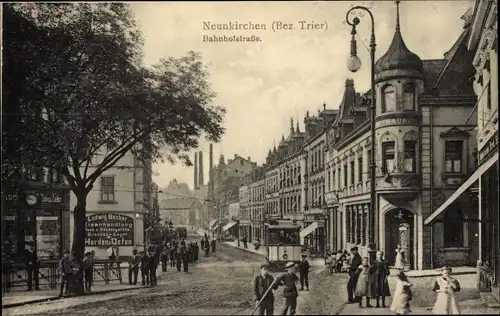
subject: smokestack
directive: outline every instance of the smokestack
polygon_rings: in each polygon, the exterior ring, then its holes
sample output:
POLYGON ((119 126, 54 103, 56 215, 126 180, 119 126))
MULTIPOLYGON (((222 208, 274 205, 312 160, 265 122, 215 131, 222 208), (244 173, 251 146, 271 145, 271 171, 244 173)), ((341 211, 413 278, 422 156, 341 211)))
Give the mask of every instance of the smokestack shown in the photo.
POLYGON ((198 167, 197 154, 195 151, 194 158, 194 190, 197 190, 198 188, 198 167))
POLYGON ((201 151, 200 150, 198 155, 199 157, 199 171, 198 169, 199 175, 199 181, 198 185, 200 186, 204 185, 204 179, 203 162, 203 152, 201 151))

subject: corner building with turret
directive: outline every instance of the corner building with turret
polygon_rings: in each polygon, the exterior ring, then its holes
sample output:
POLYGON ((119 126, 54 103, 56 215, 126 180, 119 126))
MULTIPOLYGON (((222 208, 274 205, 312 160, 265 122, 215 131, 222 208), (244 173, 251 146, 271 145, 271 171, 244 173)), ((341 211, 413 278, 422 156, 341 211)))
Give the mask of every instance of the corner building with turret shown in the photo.
POLYGON ((410 269, 427 269, 446 264, 450 266, 475 265, 479 252, 477 212, 477 194, 463 195, 434 220, 434 225, 424 225, 424 221, 461 185, 476 168, 476 118, 469 119, 477 100, 470 79, 474 72, 472 64, 473 54, 467 50, 467 42, 470 35, 470 22, 467 14, 462 17, 465 21, 463 32, 441 59, 423 60, 406 46, 400 28, 398 6, 397 10, 395 32, 389 48, 377 61, 375 67, 375 140, 370 137, 370 91, 362 95, 356 92, 354 82, 346 80, 345 91, 336 120, 326 131, 325 196, 329 229, 332 233, 328 236, 331 250, 348 249, 357 245, 362 256, 368 256, 368 243, 375 243, 377 250, 383 250, 390 265, 394 265, 397 245, 402 247, 406 267, 410 269), (374 227, 370 227, 368 212, 370 212, 370 151, 375 148, 376 191, 374 227))

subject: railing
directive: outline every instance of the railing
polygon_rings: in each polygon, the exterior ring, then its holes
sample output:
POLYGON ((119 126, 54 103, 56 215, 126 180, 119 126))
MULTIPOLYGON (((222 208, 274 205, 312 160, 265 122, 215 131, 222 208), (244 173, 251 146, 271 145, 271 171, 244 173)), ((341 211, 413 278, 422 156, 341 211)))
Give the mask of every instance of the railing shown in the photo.
POLYGON ((478 260, 477 265, 477 287, 479 292, 491 292, 492 288, 492 286, 496 286, 496 281, 493 272, 489 266, 488 262, 484 263, 478 260))
MULTIPOLYGON (((18 290, 27 289, 28 285, 28 272, 24 263, 2 262, 2 293, 9 292, 14 289, 18 290)), ((118 281, 121 285, 123 281, 120 262, 114 262, 110 260, 94 260, 93 278, 93 282, 103 282, 107 285, 112 281, 118 281)), ((59 267, 59 261, 55 260, 49 261, 41 261, 38 271, 39 287, 52 289, 57 288, 61 281, 59 267)), ((33 277, 33 287, 35 287, 35 281, 33 277)))

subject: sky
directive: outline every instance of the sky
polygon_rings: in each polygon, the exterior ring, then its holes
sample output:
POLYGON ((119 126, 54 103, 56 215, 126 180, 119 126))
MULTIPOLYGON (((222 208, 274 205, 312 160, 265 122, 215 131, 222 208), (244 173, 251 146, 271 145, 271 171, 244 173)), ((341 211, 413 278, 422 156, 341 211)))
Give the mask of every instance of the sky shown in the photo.
MULTIPOLYGON (((210 73, 210 82, 217 96, 214 102, 227 108, 224 125, 226 132, 220 143, 214 144, 214 163, 218 163, 220 154, 229 160, 236 154, 262 164, 270 148, 290 132, 290 119, 299 120, 300 130, 304 130, 303 120, 307 110, 315 116, 325 102, 328 109, 336 109, 342 98, 346 78, 353 78, 357 92, 367 92, 370 84, 370 67, 368 45, 371 23, 368 15, 360 16, 361 22, 358 27, 358 55, 362 62, 361 69, 355 73, 348 72, 347 65, 350 49, 350 27, 344 23, 346 12, 354 5, 365 5, 371 7, 375 20, 376 52, 377 59, 385 53, 393 37, 396 18, 396 4, 392 1, 357 1, 297 2, 278 1, 274 2, 136 2, 131 5, 144 38, 144 64, 149 65, 157 63, 161 58, 182 56, 191 50, 201 53, 210 73), (266 30, 213 31, 204 29, 204 22, 216 24, 231 22, 265 24, 266 30), (236 42, 216 43, 203 41, 203 35, 230 35, 259 36, 261 42, 236 42), (323 24, 323 29, 302 30, 300 22, 323 24), (293 30, 272 30, 279 23, 294 26, 293 30)), ((470 1, 400 1, 401 28, 402 34, 408 48, 422 59, 439 59, 451 47, 463 30, 464 21, 459 18, 474 4, 470 1)), ((193 187, 194 168, 176 164, 154 164, 154 181, 163 188, 174 178, 193 187)), ((201 140, 199 150, 203 151, 205 184, 208 180, 208 142, 201 140)))

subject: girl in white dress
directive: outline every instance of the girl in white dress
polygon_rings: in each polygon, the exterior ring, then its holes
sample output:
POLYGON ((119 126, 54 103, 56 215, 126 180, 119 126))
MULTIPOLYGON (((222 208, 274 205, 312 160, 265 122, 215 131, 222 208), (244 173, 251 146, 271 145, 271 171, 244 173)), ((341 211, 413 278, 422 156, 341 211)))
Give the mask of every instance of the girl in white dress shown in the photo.
POLYGON ((460 285, 458 281, 451 276, 452 269, 446 266, 441 269, 443 275, 437 278, 434 284, 433 290, 437 295, 437 299, 432 312, 436 315, 441 315, 460 314, 459 306, 455 297, 455 293, 460 291, 460 285))
POLYGON ((396 250, 395 268, 400 270, 404 270, 404 265, 403 250, 400 244, 398 244, 396 250))
POLYGON ((393 295, 393 299, 390 308, 390 310, 398 315, 407 315, 411 312, 410 307, 410 302, 412 298, 412 293, 410 288, 412 285, 408 280, 406 275, 401 270, 397 276, 397 281, 395 290, 393 295))

